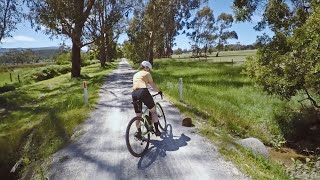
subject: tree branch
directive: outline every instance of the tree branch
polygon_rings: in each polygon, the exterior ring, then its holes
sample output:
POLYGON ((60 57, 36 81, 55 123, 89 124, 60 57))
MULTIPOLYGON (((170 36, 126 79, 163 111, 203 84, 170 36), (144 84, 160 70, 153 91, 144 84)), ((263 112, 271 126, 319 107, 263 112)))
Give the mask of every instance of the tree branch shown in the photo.
POLYGON ((2 39, 5 35, 5 32, 7 20, 7 14, 9 10, 10 1, 12 0, 7 0, 6 3, 7 3, 6 6, 4 15, 3 20, 3 27, 0 33, 0 43, 2 39))
POLYGON ((97 40, 95 39, 86 43, 82 43, 81 47, 83 47, 93 43, 97 40))
POLYGON ((85 10, 83 14, 84 14, 82 21, 86 21, 88 16, 89 16, 89 14, 94 4, 95 0, 89 0, 88 3, 88 5, 87 5, 85 10))
POLYGON ((310 100, 314 107, 319 108, 320 108, 320 104, 319 106, 316 101, 312 98, 307 89, 308 88, 303 87, 304 90, 308 97, 309 98, 306 98, 310 100))

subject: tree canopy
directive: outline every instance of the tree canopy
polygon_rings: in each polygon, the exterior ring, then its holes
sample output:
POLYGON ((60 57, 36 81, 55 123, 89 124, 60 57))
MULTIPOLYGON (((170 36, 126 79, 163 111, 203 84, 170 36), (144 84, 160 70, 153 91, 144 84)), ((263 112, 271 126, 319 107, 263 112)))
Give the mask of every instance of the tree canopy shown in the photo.
POLYGON ((273 37, 265 35, 258 38, 258 43, 259 49, 256 57, 249 57, 246 65, 247 73, 263 86, 266 91, 270 93, 277 94, 286 99, 288 99, 300 92, 304 93, 307 99, 311 102, 314 107, 320 108, 319 103, 316 97, 320 95, 319 86, 320 68, 320 56, 318 52, 320 48, 319 24, 320 2, 316 0, 293 1, 275 0, 261 1, 251 0, 247 1, 235 0, 234 4, 237 20, 241 21, 250 20, 256 10, 259 9, 264 13, 263 18, 256 26, 256 30, 262 30, 268 26, 274 33, 273 37))
POLYGON ((42 26, 46 27, 45 33, 55 35, 64 35, 71 38, 72 44, 72 66, 71 77, 79 77, 81 69, 81 58, 80 53, 81 47, 82 47, 92 42, 85 42, 86 37, 83 32, 85 24, 89 16, 93 6, 96 0, 75 0, 71 1, 67 0, 26 0, 27 4, 30 9, 29 18, 33 25, 37 25, 38 29, 41 29, 41 25, 42 26))
POLYGON ((205 55, 206 55, 209 44, 210 46, 217 38, 216 34, 215 36, 215 31, 217 30, 217 26, 215 26, 215 20, 213 12, 213 10, 207 6, 205 6, 200 10, 196 13, 195 17, 191 22, 189 26, 189 28, 193 30, 192 32, 187 34, 194 43, 193 48, 194 56, 199 56, 200 50, 200 46, 203 45, 205 50, 205 55))
POLYGON ((234 31, 227 30, 232 27, 232 24, 234 20, 231 14, 223 13, 220 14, 216 20, 214 17, 213 11, 210 7, 206 6, 197 12, 193 20, 189 23, 188 28, 192 30, 191 32, 187 34, 193 42, 192 48, 193 52, 193 55, 199 57, 201 53, 201 49, 203 49, 206 55, 208 49, 216 43, 217 54, 215 55, 218 56, 219 52, 223 49, 226 44, 228 39, 238 39, 238 34, 234 31))
POLYGON ((199 7, 204 0, 151 0, 145 1, 135 6, 134 16, 130 22, 127 32, 129 39, 129 41, 125 43, 125 53, 130 58, 136 62, 143 60, 149 60, 152 64, 154 57, 169 57, 172 53, 172 47, 173 47, 175 38, 181 31, 188 23, 191 16, 191 12, 199 7))
POLYGON ((104 67, 106 61, 110 61, 115 58, 116 50, 116 42, 119 36, 124 30, 126 24, 125 19, 132 10, 133 3, 129 0, 116 0, 112 1, 106 0, 100 0, 102 1, 97 1, 94 5, 92 13, 89 17, 87 29, 88 31, 88 37, 90 37, 92 41, 94 41, 97 46, 99 54, 99 58, 101 63, 101 66, 104 67))
POLYGON ((16 29, 16 24, 20 22, 21 22, 22 14, 22 9, 21 4, 22 6, 22 1, 20 0, 1 0, 0 3, 0 43, 3 38, 9 37, 11 36, 11 32, 16 29))
POLYGON ((223 13, 222 13, 217 17, 218 30, 217 39, 218 37, 217 50, 216 57, 218 57, 221 50, 223 50, 224 46, 225 45, 227 44, 227 40, 230 39, 238 39, 238 36, 236 32, 234 31, 230 31, 227 29, 231 28, 234 20, 231 14, 223 13))

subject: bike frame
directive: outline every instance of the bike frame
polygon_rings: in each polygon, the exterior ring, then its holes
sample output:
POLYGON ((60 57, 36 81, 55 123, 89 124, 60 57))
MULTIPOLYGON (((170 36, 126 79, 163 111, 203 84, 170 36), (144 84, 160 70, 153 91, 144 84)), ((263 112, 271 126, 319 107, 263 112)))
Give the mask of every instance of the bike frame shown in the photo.
POLYGON ((143 128, 146 128, 146 131, 142 131, 142 135, 144 136, 152 132, 152 131, 149 130, 150 126, 152 126, 149 122, 147 118, 145 117, 151 115, 149 114, 149 110, 147 107, 143 112, 142 114, 143 124, 145 124, 148 126, 143 128))
MULTIPOLYGON (((143 124, 147 124, 148 127, 148 128, 145 127, 146 128, 146 132, 142 132, 142 134, 143 136, 148 134, 153 132, 148 129, 149 128, 151 128, 149 127, 153 125, 149 123, 148 118, 147 120, 146 116, 150 116, 151 114, 150 115, 150 110, 147 108, 146 107, 144 111, 141 112, 143 112, 141 116, 143 117, 141 117, 143 120, 143 124)), ((155 94, 151 96, 154 97, 160 94, 155 94)), ((151 118, 151 123, 152 123, 152 117, 148 117, 151 118)), ((143 109, 143 106, 145 105, 142 105, 141 109, 143 109)))

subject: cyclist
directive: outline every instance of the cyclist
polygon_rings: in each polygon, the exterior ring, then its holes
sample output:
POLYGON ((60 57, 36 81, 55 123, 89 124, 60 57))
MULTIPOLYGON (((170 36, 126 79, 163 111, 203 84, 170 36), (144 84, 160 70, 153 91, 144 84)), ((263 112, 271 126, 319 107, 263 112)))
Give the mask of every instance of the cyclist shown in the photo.
MULTIPOLYGON (((158 118, 155 105, 153 98, 147 88, 148 83, 152 88, 152 89, 156 91, 162 96, 162 92, 161 92, 153 81, 152 77, 150 73, 152 67, 151 63, 147 61, 143 61, 140 65, 140 70, 136 73, 134 74, 133 79, 133 87, 132 98, 134 102, 138 101, 139 99, 139 103, 134 103, 134 109, 137 117, 141 117, 142 113, 141 111, 142 109, 142 102, 146 105, 151 113, 152 119, 154 123, 155 131, 155 135, 160 137, 161 133, 158 128, 159 124, 158 122, 158 118)), ((142 138, 141 135, 141 128, 138 128, 138 130, 135 136, 140 139, 142 138)))

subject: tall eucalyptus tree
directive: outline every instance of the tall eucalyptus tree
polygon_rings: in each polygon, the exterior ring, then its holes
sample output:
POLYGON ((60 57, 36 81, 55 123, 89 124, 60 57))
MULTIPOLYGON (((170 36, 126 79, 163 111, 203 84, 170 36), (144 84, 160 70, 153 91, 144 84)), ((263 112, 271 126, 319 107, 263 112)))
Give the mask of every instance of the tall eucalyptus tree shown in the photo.
POLYGON ((39 30, 41 26, 46 27, 45 33, 53 35, 64 35, 70 38, 72 42, 72 66, 71 77, 79 77, 81 70, 81 57, 80 53, 82 47, 93 42, 86 41, 87 37, 84 36, 84 27, 93 7, 95 0, 26 0, 29 8, 30 8, 30 12, 28 16, 32 24, 38 28, 39 30))
MULTIPOLYGON (((131 55, 136 54, 135 58, 138 62, 143 59, 147 59, 153 64, 154 55, 162 57, 163 56, 169 56, 172 54, 172 50, 174 39, 184 27, 188 24, 188 20, 191 16, 191 11, 199 8, 202 2, 205 2, 205 0, 150 0, 148 1, 144 1, 138 7, 141 11, 136 11, 133 19, 134 23, 131 23, 129 28, 127 31, 129 38, 129 42, 137 46, 142 47, 138 50, 144 52, 140 52, 126 53, 131 55), (157 50, 158 53, 154 54, 157 50)), ((133 46, 131 49, 135 49, 133 46)))
POLYGON ((114 55, 116 41, 120 34, 123 30, 125 25, 124 18, 128 16, 129 13, 132 9, 132 4, 131 0, 100 0, 95 3, 93 10, 93 14, 89 17, 87 29, 92 39, 98 47, 99 51, 99 57, 102 67, 104 67, 106 61, 111 61, 114 55))
POLYGON ((232 27, 233 19, 232 14, 222 13, 218 16, 217 21, 218 31, 217 36, 218 40, 217 45, 217 50, 216 57, 218 57, 221 50, 223 50, 224 45, 227 44, 227 40, 230 39, 238 39, 238 36, 236 32, 234 31, 229 31, 228 29, 232 27))
POLYGON ((205 56, 207 52, 207 47, 214 43, 214 42, 217 37, 214 32, 218 29, 215 25, 215 20, 213 12, 213 10, 207 6, 205 6, 197 12, 195 17, 191 22, 189 26, 193 31, 191 33, 187 33, 187 34, 193 42, 194 56, 200 56, 200 46, 203 45, 203 49, 205 50, 205 56))

